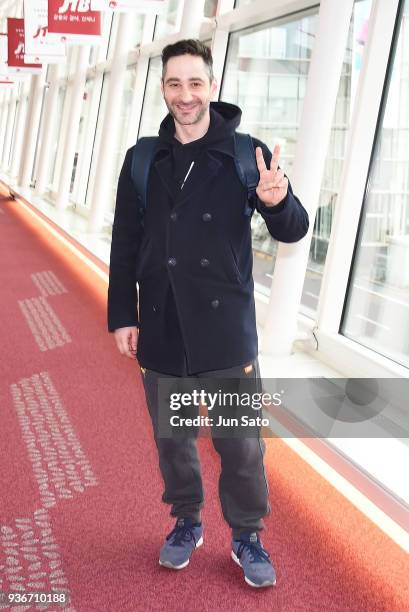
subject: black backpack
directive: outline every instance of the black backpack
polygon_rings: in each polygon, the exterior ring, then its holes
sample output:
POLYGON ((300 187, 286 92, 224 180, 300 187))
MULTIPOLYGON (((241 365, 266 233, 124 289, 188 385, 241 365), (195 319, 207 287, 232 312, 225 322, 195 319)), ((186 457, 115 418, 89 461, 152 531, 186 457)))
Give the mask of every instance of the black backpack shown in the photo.
MULTIPOLYGON (((240 180, 247 190, 247 199, 244 214, 250 216, 255 208, 251 204, 254 197, 259 180, 259 172, 257 166, 254 147, 252 139, 249 134, 235 133, 235 162, 237 174, 240 180)), ((140 202, 140 211, 142 219, 147 206, 147 189, 149 172, 159 138, 157 137, 142 137, 137 142, 133 152, 131 174, 133 182, 137 191, 140 202)))

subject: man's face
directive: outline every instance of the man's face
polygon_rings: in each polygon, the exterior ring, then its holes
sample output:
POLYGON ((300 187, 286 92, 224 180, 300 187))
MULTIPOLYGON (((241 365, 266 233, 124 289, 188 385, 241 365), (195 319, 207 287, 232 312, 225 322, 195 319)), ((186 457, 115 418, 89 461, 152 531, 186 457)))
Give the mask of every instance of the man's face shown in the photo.
POLYGON ((167 63, 164 79, 161 83, 161 88, 165 102, 170 113, 180 125, 191 125, 200 121, 208 110, 210 102, 217 88, 216 80, 210 83, 208 71, 202 57, 186 54, 170 58, 167 63))

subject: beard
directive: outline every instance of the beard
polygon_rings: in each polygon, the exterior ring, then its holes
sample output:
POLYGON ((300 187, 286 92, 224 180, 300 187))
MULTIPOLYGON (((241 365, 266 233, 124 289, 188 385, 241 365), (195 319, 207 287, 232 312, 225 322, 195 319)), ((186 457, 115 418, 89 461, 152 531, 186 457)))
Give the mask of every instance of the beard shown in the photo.
POLYGON ((176 122, 182 125, 192 125, 198 123, 203 117, 207 111, 209 107, 210 99, 204 103, 199 104, 190 112, 185 114, 179 109, 178 109, 176 104, 169 104, 165 97, 164 100, 169 112, 176 122))

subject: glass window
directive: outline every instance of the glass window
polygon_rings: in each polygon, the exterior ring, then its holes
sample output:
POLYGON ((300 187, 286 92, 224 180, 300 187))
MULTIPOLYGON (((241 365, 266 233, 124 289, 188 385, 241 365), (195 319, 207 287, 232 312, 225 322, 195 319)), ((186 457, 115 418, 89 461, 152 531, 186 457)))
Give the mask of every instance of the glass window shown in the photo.
POLYGON ((162 71, 162 64, 160 56, 150 59, 149 65, 144 98, 144 102, 142 111, 138 137, 146 136, 157 135, 160 123, 166 115, 168 111, 165 103, 163 99, 160 87, 160 82, 162 71))
POLYGON ((331 129, 331 134, 326 159, 324 173, 313 231, 308 264, 302 295, 302 312, 308 316, 313 316, 317 309, 324 267, 330 236, 332 221, 339 191, 347 138, 349 131, 356 91, 362 64, 362 57, 366 40, 372 0, 362 0, 354 3, 348 38, 331 129))
MULTIPOLYGON (((128 141, 132 102, 136 78, 136 64, 126 70, 124 89, 119 110, 120 118, 111 157, 112 163, 107 171, 110 173, 110 181, 111 189, 110 202, 107 208, 107 212, 113 212, 115 205, 117 186, 119 175, 124 158, 128 141)), ((92 155, 91 163, 87 167, 91 166, 90 172, 80 181, 86 184, 86 193, 85 197, 86 205, 90 207, 92 198, 99 151, 104 123, 107 119, 107 101, 110 78, 110 73, 105 73, 104 78, 95 136, 90 145, 89 155, 92 155)))
POLYGON ((12 148, 12 135, 14 130, 17 111, 17 101, 15 95, 15 90, 13 85, 13 90, 10 91, 10 100, 8 105, 7 122, 5 133, 6 138, 3 147, 2 161, 3 161, 5 168, 9 168, 10 156, 12 148), (10 125, 12 126, 10 129, 10 125))
POLYGON ((74 164, 71 185, 72 190, 70 201, 83 205, 85 200, 90 170, 94 138, 97 123, 98 109, 100 104, 102 83, 102 75, 100 74, 95 77, 86 81, 79 127, 75 152, 74 164))
MULTIPOLYGON (((127 18, 132 20, 132 28, 129 40, 129 50, 140 44, 142 37, 144 18, 144 14, 137 14, 130 12, 132 13, 127 14, 127 18)), ((115 13, 113 17, 111 33, 109 40, 109 46, 107 55, 107 59, 110 60, 113 55, 116 42, 120 13, 115 13)))
MULTIPOLYGON (((290 177, 303 101, 317 22, 317 8, 294 17, 277 20, 273 23, 256 26, 230 35, 226 64, 220 99, 238 105, 243 112, 240 131, 249 133, 265 142, 271 150, 276 142, 281 145, 281 165, 290 177)), ((277 244, 270 236, 261 216, 256 214, 252 219, 254 262, 253 274, 257 288, 265 293, 269 291, 274 264, 277 244)))
POLYGON ((340 332, 361 344, 408 367, 409 363, 409 338, 406 332, 409 325, 409 100, 409 47, 407 43, 409 32, 409 0, 405 0, 403 8, 397 44, 387 89, 380 127, 377 137, 363 208, 360 228, 345 312, 340 332))
POLYGON ((154 34, 154 40, 179 31, 181 22, 184 2, 181 0, 168 0, 167 9, 164 14, 157 15, 154 34))
POLYGON ((90 66, 94 66, 99 62, 104 62, 107 58, 108 48, 111 43, 112 37, 112 33, 113 13, 107 11, 101 12, 101 40, 99 44, 90 45, 89 64, 90 66))
POLYGON ((99 86, 100 93, 99 106, 97 110, 96 119, 96 126, 95 135, 93 132, 90 144, 90 159, 86 181, 86 188, 85 203, 89 208, 91 205, 91 200, 93 192, 97 163, 98 153, 100 145, 104 119, 106 111, 106 106, 108 95, 108 90, 110 77, 110 73, 104 73, 103 77, 102 92, 99 86))
POLYGON ((66 83, 59 88, 55 120, 53 123, 53 136, 51 139, 51 147, 50 158, 51 160, 48 178, 49 188, 52 188, 53 179, 56 166, 57 152, 62 149, 63 143, 63 131, 61 128, 62 124, 64 103, 67 89, 66 83))
POLYGON ((102 74, 86 81, 79 127, 78 132, 71 182, 71 195, 70 200, 75 203, 84 204, 90 171, 91 160, 93 149, 94 136, 97 124, 98 110, 100 105, 102 81, 102 74))
POLYGON ((88 123, 91 118, 91 113, 90 112, 93 89, 95 81, 94 78, 86 81, 81 114, 80 119, 76 146, 73 164, 70 187, 70 192, 74 201, 76 201, 75 193, 73 193, 74 185, 77 172, 80 168, 86 166, 86 162, 82 158, 86 142, 86 137, 89 132, 88 127, 88 123))
MULTIPOLYGON (((40 116, 38 126, 34 158, 31 177, 31 183, 34 187, 38 170, 39 156, 40 151, 41 151, 43 135, 43 130, 44 114, 45 104, 49 89, 48 90, 48 85, 44 85, 42 94, 42 98, 40 116)), ((48 68, 47 70, 47 74, 48 76, 48 68)), ((47 83, 47 76, 46 80, 47 83)))
MULTIPOLYGON (((318 22, 317 7, 293 16, 279 19, 268 25, 264 24, 235 33, 230 36, 226 67, 221 94, 221 100, 236 103, 244 111, 240 131, 249 133, 265 142, 271 150, 276 143, 281 146, 280 163, 290 180, 313 46, 318 22)), ((302 299, 302 310, 309 314, 316 310, 335 203, 339 187, 346 141, 361 62, 362 52, 372 0, 355 2, 339 87, 318 210, 315 222, 308 267, 302 299)), ((254 215, 252 219, 254 258, 254 277, 257 289, 268 295, 274 270, 277 242, 272 239, 260 215, 254 215)))
MULTIPOLYGON (((125 83, 120 110, 120 124, 118 127, 118 132, 119 136, 117 140, 115 150, 114 148, 113 174, 111 198, 111 204, 108 209, 113 212, 115 207, 116 195, 119 176, 124 159, 127 147, 127 143, 131 113, 131 107, 136 78, 136 65, 127 69, 125 83)), ((136 141, 136 133, 135 135, 135 143, 136 141)))

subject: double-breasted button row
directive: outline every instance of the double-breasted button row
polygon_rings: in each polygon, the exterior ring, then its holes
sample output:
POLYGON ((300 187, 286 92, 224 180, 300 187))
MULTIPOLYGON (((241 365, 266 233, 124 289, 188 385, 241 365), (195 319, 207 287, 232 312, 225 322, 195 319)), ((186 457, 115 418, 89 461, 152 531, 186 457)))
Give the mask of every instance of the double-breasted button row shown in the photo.
MULTIPOLYGON (((177 265, 177 261, 176 258, 172 257, 169 257, 167 261, 167 262, 169 266, 174 267, 177 265)), ((202 258, 200 261, 200 265, 203 267, 206 267, 210 265, 210 261, 206 258, 202 258)))
MULTIPOLYGON (((205 213, 202 215, 202 219, 204 222, 208 222, 212 220, 212 216, 211 213, 205 213)), ((170 215, 170 219, 173 221, 176 221, 178 217, 177 213, 173 211, 170 215)))

